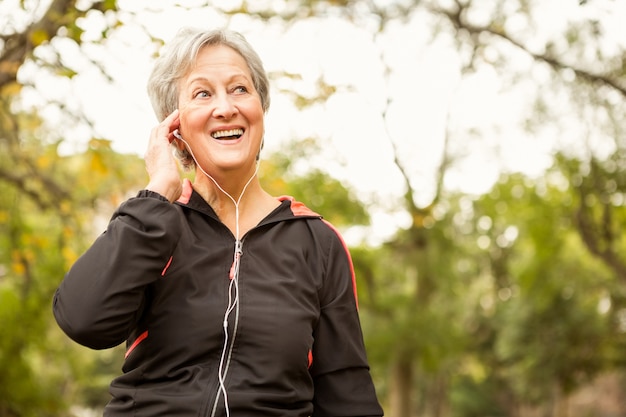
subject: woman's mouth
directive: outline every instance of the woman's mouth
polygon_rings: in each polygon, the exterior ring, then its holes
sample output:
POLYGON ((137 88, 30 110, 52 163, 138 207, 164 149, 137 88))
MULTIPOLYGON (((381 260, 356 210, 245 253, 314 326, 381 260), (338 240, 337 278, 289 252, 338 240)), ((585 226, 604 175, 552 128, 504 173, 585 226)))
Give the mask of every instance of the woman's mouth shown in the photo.
POLYGON ((223 140, 231 140, 240 138, 243 134, 244 130, 240 128, 235 128, 237 129, 222 130, 213 132, 211 135, 214 139, 223 140))

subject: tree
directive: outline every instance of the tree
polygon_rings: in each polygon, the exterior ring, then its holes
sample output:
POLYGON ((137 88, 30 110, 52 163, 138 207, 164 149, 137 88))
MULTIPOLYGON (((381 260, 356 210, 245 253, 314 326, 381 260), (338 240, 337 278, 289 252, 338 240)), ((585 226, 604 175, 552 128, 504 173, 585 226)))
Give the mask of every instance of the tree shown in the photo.
MULTIPOLYGON (((395 149, 395 161, 406 192, 388 206, 374 200, 369 210, 401 207, 408 222, 380 248, 364 245, 353 250, 361 292, 361 310, 373 367, 389 415, 522 415, 524 407, 553 402, 555 411, 563 410, 566 396, 602 370, 622 366, 624 300, 621 226, 623 222, 623 131, 619 121, 624 120, 623 46, 609 23, 621 12, 619 1, 606 0, 558 2, 493 0, 401 1, 384 4, 373 1, 283 1, 278 12, 245 0, 217 11, 234 19, 241 15, 285 28, 305 19, 341 18, 367 31, 378 50, 382 78, 388 83, 390 94, 380 99, 380 120, 388 124, 386 138, 395 149), (427 48, 446 48, 453 53, 453 90, 437 133, 425 138, 414 124, 426 122, 433 114, 416 114, 407 126, 396 128, 399 101, 392 88, 399 74, 383 42, 403 27, 427 26, 429 36, 402 38, 403 54, 418 57, 427 48), (519 169, 519 155, 502 145, 511 137, 519 144, 559 150, 555 164, 546 162, 530 176, 505 176, 484 194, 472 195, 453 186, 453 178, 466 175, 477 153, 491 159, 497 170, 510 174, 519 169), (500 112, 481 126, 463 116, 475 113, 476 103, 460 93, 483 74, 496 81, 500 92, 516 98, 482 112, 515 105, 519 118, 500 112), (415 163, 414 143, 425 144, 430 156, 415 163), (558 334, 556 343, 548 336, 558 334)), ((3 32, 1 79, 14 80, 4 85, 2 97, 16 97, 20 87, 14 82, 20 65, 31 58, 50 70, 71 77, 74 70, 64 66, 60 54, 46 54, 57 58, 46 61, 34 49, 53 47, 55 36, 81 43, 79 16, 105 12, 110 18, 102 39, 120 23, 112 12, 119 7, 115 2, 95 2, 78 11, 72 2, 51 1, 50 11, 15 35, 3 32)), ((315 152, 295 149, 291 160, 272 159, 265 179, 274 191, 288 186, 279 177, 285 175, 302 187, 286 189, 326 213, 341 213, 336 222, 347 228, 368 220, 358 200, 319 164, 300 179, 297 158, 315 152)), ((63 187, 67 179, 49 182, 55 176, 41 175, 35 159, 0 164, 0 184, 21 190, 21 194, 53 210, 57 200, 74 201, 75 196, 63 187), (16 166, 37 168, 28 176, 2 167, 16 166)), ((291 94, 301 110, 358 87, 332 85, 323 74, 313 82, 318 96, 291 94)), ((17 122, 12 116, 15 102, 7 99, 0 143, 8 147, 17 122)), ((23 112, 21 129, 30 132, 42 121, 23 112)), ((94 141, 90 152, 106 152, 106 142, 94 141)), ((298 74, 276 73, 274 77, 298 78, 298 74)), ((11 158, 23 158, 22 153, 11 151, 11 158)), ((53 148, 60 138, 46 139, 53 148)), ((12 228, 24 230, 22 222, 12 228)))
MULTIPOLYGON (((106 355, 86 357, 84 352, 63 338, 51 315, 52 296, 63 274, 97 232, 93 222, 105 205, 108 211, 124 197, 127 191, 146 181, 142 160, 134 156, 121 156, 112 152, 107 142, 95 140, 84 154, 64 158, 58 154, 56 144, 42 146, 41 141, 29 135, 30 128, 18 116, 20 139, 19 149, 4 147, 2 154, 3 166, 13 166, 11 176, 16 181, 1 181, 0 214, 3 219, 1 225, 0 254, 0 319, 3 335, 0 351, 0 416, 56 415, 69 404, 89 393, 93 379, 90 373, 98 363, 107 360, 106 355)), ((97 385, 98 391, 104 392, 101 380, 97 385)))
MULTIPOLYGON (((608 137, 623 138, 617 121, 623 118, 623 106, 614 106, 615 101, 624 102, 622 49, 609 31, 603 29, 600 22, 608 16, 614 4, 610 2, 580 3, 580 7, 596 12, 594 17, 574 19, 565 25, 563 31, 542 39, 532 36, 531 27, 540 27, 541 6, 536 2, 496 2, 458 1, 445 3, 433 1, 400 3, 381 8, 370 2, 367 9, 356 3, 341 3, 339 13, 365 25, 373 16, 378 23, 374 38, 380 37, 396 22, 409 22, 425 12, 431 17, 434 39, 451 38, 459 51, 462 80, 486 68, 493 68, 498 76, 508 84, 524 84, 535 98, 535 105, 519 126, 528 128, 529 134, 544 135, 546 130, 565 129, 565 124, 579 126, 584 133, 563 144, 569 151, 576 142, 595 143, 606 131, 608 137), (550 89, 544 89, 537 75, 549 80, 550 89), (587 119, 582 115, 592 115, 594 125, 576 122, 587 119), (605 63, 601 69, 593 65, 598 61, 605 63), (607 42, 615 48, 605 48, 607 42), (553 111, 566 108, 563 112, 553 111)), ((365 276, 387 275, 388 271, 394 271, 395 285, 382 278, 375 285, 378 300, 397 288, 414 303, 393 301, 393 314, 386 312, 387 320, 378 328, 389 328, 389 323, 400 323, 407 317, 406 331, 393 331, 381 340, 387 340, 385 352, 395 352, 396 365, 392 365, 391 384, 395 381, 390 410, 393 415, 411 415, 414 409, 411 400, 416 390, 431 403, 429 410, 419 409, 431 415, 442 415, 445 411, 436 405, 439 397, 425 396, 413 374, 415 369, 425 370, 422 364, 430 354, 407 329, 435 340, 437 332, 424 329, 416 324, 426 317, 427 323, 438 323, 429 316, 431 310, 446 310, 437 299, 447 293, 441 284, 460 279, 458 271, 433 268, 435 256, 453 255, 455 245, 444 245, 446 235, 432 230, 449 227, 434 214, 450 209, 450 201, 441 201, 445 179, 471 153, 461 142, 472 143, 482 132, 463 132, 463 126, 455 126, 456 115, 452 106, 444 136, 444 149, 439 166, 431 176, 435 185, 432 200, 418 205, 414 166, 397 151, 396 161, 405 178, 406 190, 404 204, 412 220, 408 228, 390 242, 393 252, 378 257, 401 269, 396 271, 386 263, 374 274, 372 266, 366 267, 365 276), (433 248, 440 245, 447 249, 442 254, 433 248)), ((620 181, 612 178, 598 182, 598 175, 590 179, 594 183, 580 199, 578 219, 579 228, 588 248, 617 270, 621 268, 619 257, 618 221, 611 215, 616 204, 613 192, 620 181), (598 193, 603 193, 602 198, 592 198, 598 193)), ((537 361, 537 368, 549 373, 549 381, 557 386, 560 392, 571 392, 580 381, 576 376, 578 372, 590 376, 602 369, 602 353, 589 362, 589 352, 578 352, 562 362, 564 374, 556 368, 545 367, 539 351, 524 352, 537 361)), ((565 330, 573 339, 585 334, 581 320, 589 324, 587 336, 598 346, 606 337, 603 319, 590 311, 600 296, 595 292, 595 298, 584 296, 573 309, 576 313, 567 321, 565 330)), ((562 309, 560 296, 552 297, 553 292, 545 288, 527 295, 531 300, 548 296, 550 307, 544 306, 535 313, 551 316, 562 309)), ((582 167, 593 167, 594 174, 598 173, 597 150, 592 146, 584 156, 582 167)), ((546 251, 551 256, 544 261, 567 265, 559 251, 546 251)), ((330 2, 313 2, 308 4, 310 14, 318 14, 323 6, 332 6, 330 2)), ((586 182, 580 172, 563 171, 573 184, 586 182)), ((508 267, 509 259, 489 260, 493 266, 508 267)), ((517 391, 511 394, 530 402, 534 395, 517 391)), ((532 369, 524 369, 526 380, 533 385, 532 369)), ((609 165, 615 172, 622 164, 611 158, 609 165)), ((544 240, 533 240, 535 251, 542 247, 544 240)), ((438 349, 440 359, 446 358, 449 350, 438 349)), ((518 330, 522 323, 511 322, 509 329, 518 330)), ((591 277, 601 268, 596 265, 589 268, 591 277)), ((450 325, 443 333, 447 335, 456 334, 450 325)), ((537 320, 534 312, 524 320, 537 320)), ((393 78, 393 68, 387 67, 387 74, 393 78)), ((532 274, 542 276, 535 265, 532 274)), ((400 150, 399 140, 391 138, 400 150)), ((390 107, 381 116, 387 118, 390 107)))
MULTIPOLYGON (((116 8, 116 2, 95 2, 84 9, 76 9, 74 1, 52 1, 45 10, 16 9, 14 19, 4 15, 0 43, 0 188, 2 192, 0 199, 0 323, 3 333, 0 349, 0 416, 36 416, 57 415, 81 398, 89 397, 94 380, 92 374, 98 365, 111 372, 105 356, 89 357, 63 339, 50 314, 52 295, 64 272, 95 233, 93 221, 102 204, 116 204, 130 188, 146 181, 143 166, 137 156, 123 157, 112 152, 108 140, 93 138, 83 155, 61 156, 58 146, 64 141, 35 110, 25 109, 20 100, 24 85, 17 74, 25 63, 34 62, 43 69, 67 78, 76 72, 64 65, 62 57, 55 49, 54 39, 62 38, 81 44, 81 29, 76 22, 90 10, 105 13, 116 8), (53 54, 37 54, 43 50, 51 50, 53 54)), ((96 382, 98 392, 102 392, 102 382, 96 382)), ((64 103, 49 103, 62 108, 64 103)))
POLYGON ((491 380, 499 380, 510 390, 507 415, 518 415, 516 409, 522 405, 553 404, 553 415, 566 415, 567 396, 577 388, 608 368, 615 335, 608 314, 597 309, 606 295, 605 289, 613 279, 610 271, 588 253, 581 241, 573 224, 572 201, 572 190, 562 186, 563 177, 557 171, 541 180, 531 181, 518 175, 506 177, 488 194, 477 200, 474 205, 486 253, 490 261, 487 265, 491 282, 486 293, 483 311, 478 317, 488 331, 482 347, 475 345, 475 352, 484 355, 484 362, 491 370, 487 372, 491 380), (488 325, 480 317, 490 316, 488 325))

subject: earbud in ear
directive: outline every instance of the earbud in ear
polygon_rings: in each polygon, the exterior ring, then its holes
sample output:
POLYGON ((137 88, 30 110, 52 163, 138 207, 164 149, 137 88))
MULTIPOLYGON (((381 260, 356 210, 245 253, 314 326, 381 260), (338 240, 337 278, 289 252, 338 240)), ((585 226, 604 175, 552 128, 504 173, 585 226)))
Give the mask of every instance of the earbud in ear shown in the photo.
POLYGON ((178 129, 175 129, 172 133, 176 138, 181 140, 183 139, 181 135, 180 134, 178 129))

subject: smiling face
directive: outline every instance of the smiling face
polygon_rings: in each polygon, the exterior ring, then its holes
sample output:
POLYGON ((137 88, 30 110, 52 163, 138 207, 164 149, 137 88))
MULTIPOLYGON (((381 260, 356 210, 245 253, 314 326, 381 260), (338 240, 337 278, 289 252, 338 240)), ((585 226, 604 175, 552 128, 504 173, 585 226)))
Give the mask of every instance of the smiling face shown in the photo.
POLYGON ((188 74, 179 81, 178 88, 179 93, 178 102, 180 113, 180 133, 188 144, 198 164, 209 173, 227 172, 237 170, 243 173, 254 169, 264 132, 264 114, 260 97, 254 86, 250 70, 244 58, 234 50, 224 45, 209 45, 199 51, 195 65, 188 74))

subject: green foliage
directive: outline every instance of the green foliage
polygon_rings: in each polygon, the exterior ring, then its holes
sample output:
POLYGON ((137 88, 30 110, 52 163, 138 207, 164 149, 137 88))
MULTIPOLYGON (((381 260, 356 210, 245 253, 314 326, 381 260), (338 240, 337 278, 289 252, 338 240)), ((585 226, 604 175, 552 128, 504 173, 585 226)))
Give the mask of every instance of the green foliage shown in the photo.
POLYGON ((260 178, 266 190, 273 195, 289 195, 306 204, 309 208, 323 216, 337 227, 344 227, 369 224, 369 216, 364 206, 355 195, 355 192, 326 172, 319 169, 309 168, 301 169, 302 162, 319 151, 317 142, 311 138, 285 146, 281 151, 268 156, 267 160, 263 162, 260 172, 260 178))
MULTIPOLYGON (((607 356, 614 339, 610 316, 600 311, 599 306, 606 294, 606 288, 613 278, 607 268, 587 253, 572 223, 572 189, 562 187, 561 176, 554 176, 556 185, 550 182, 550 175, 536 184, 519 175, 503 178, 490 193, 479 198, 474 205, 474 214, 480 235, 487 237, 490 244, 483 249, 490 282, 481 297, 475 325, 482 335, 469 348, 486 368, 486 377, 468 384, 470 375, 459 379, 454 395, 459 402, 468 396, 464 391, 477 389, 483 383, 484 395, 492 391, 493 381, 500 381, 501 389, 490 393, 492 403, 503 403, 498 399, 511 397, 528 404, 541 404, 551 400, 555 385, 563 394, 568 394, 607 368, 607 356)), ((484 413, 490 409, 486 401, 484 413)))
MULTIPOLYGON (((519 175, 505 175, 486 195, 472 196, 440 190, 431 207, 415 208, 412 189, 396 203, 404 208, 413 222, 379 247, 357 247, 352 250, 358 281, 360 308, 368 352, 381 398, 386 405, 408 398, 410 405, 394 415, 515 416, 519 407, 550 404, 606 370, 623 371, 626 364, 625 312, 626 308, 626 238, 622 232, 626 224, 626 157, 622 76, 625 72, 623 50, 606 37, 608 29, 590 12, 541 43, 539 26, 531 31, 520 29, 519 21, 538 26, 534 2, 494 2, 491 9, 480 2, 393 2, 384 8, 358 1, 286 1, 281 13, 247 1, 223 14, 255 16, 262 20, 293 22, 311 17, 330 16, 348 19, 361 29, 375 28, 374 38, 426 12, 433 23, 431 39, 451 38, 466 61, 461 72, 468 75, 486 65, 500 76, 504 87, 544 74, 524 126, 529 132, 563 136, 579 134, 574 143, 556 156, 556 164, 538 180, 519 175), (520 71, 512 66, 523 56, 540 64, 520 71), (400 384, 393 373, 400 366, 406 367, 408 378, 400 384), (590 145, 598 136, 610 139, 597 149, 590 145)), ((96 407, 106 400, 106 387, 122 355, 117 349, 97 354, 69 343, 52 321, 49 302, 61 275, 94 236, 96 222, 146 181, 143 163, 137 158, 115 154, 106 138, 93 138, 84 154, 62 157, 57 152, 63 138, 48 138, 37 113, 17 114, 12 102, 23 86, 16 82, 18 70, 28 59, 62 77, 73 78, 79 70, 65 66, 59 53, 34 54, 34 49, 50 47, 57 35, 82 46, 86 12, 103 14, 109 23, 95 42, 103 42, 121 24, 116 0, 92 2, 53 2, 57 8, 29 27, 24 36, 9 34, 0 49, 0 322, 0 416, 60 416, 70 403, 96 407)), ((263 161, 261 180, 272 195, 290 194, 340 227, 369 224, 369 215, 356 193, 323 169, 311 168, 307 161, 319 151, 313 138, 294 143, 263 161)), ((325 101, 340 91, 322 75, 315 82, 316 94, 286 92, 300 110, 325 101)), ((406 39, 404 53, 410 54, 413 39, 406 39)), ((279 73, 274 75, 301 79, 301 74, 279 73)), ((595 2, 580 2, 582 11, 595 2)))
MULTIPOLYGON (((419 409, 433 403, 432 392, 438 380, 449 378, 447 398, 454 416, 511 415, 513 404, 539 405, 551 402, 556 389, 566 395, 613 366, 617 351, 623 344, 623 332, 614 325, 613 312, 600 309, 617 282, 611 270, 587 250, 575 226, 575 189, 565 186, 560 171, 556 170, 535 182, 521 175, 504 176, 489 193, 478 197, 443 194, 431 213, 434 220, 428 228, 412 227, 397 234, 392 241, 380 248, 357 248, 353 250, 361 297, 361 308, 370 359, 378 367, 389 370, 394 362, 411 356, 415 375, 413 391, 419 409)), ((390 395, 388 375, 376 370, 384 395, 390 395)))
POLYGON ((504 381, 495 379, 491 374, 484 378, 477 378, 465 373, 462 373, 455 378, 454 384, 455 388, 450 395, 450 400, 452 411, 451 415, 454 417, 481 417, 485 416, 504 417, 509 415, 506 404, 513 399, 503 394, 505 385, 504 381))
POLYGON ((60 156, 57 150, 59 142, 47 144, 36 136, 40 125, 37 115, 16 113, 7 117, 0 133, 0 215, 0 323, 3 335, 0 341, 0 416, 52 416, 61 414, 69 405, 90 402, 87 393, 97 391, 101 397, 97 404, 102 404, 108 381, 119 361, 111 362, 108 367, 96 366, 101 359, 98 355, 85 356, 82 349, 67 340, 55 324, 51 312, 52 296, 65 271, 84 249, 96 231, 92 222, 104 205, 116 205, 130 191, 147 181, 143 163, 138 157, 119 155, 112 151, 107 141, 93 141, 85 153, 68 157, 60 156))
MULTIPOLYGON (((407 230, 400 231, 391 241, 379 248, 353 248, 353 256, 361 293, 361 311, 369 357, 376 366, 391 371, 400 362, 412 369, 414 387, 410 388, 411 396, 416 398, 418 407, 428 409, 430 402, 446 401, 440 388, 462 363, 463 353, 470 344, 470 336, 466 332, 467 313, 466 308, 475 302, 471 284, 472 274, 476 269, 470 266, 475 258, 475 253, 468 252, 462 232, 454 222, 454 209, 445 210, 440 207, 432 207, 426 217, 431 218, 428 222, 419 221, 407 230)), ((390 378, 390 374, 383 374, 377 382, 384 395, 393 395, 393 389, 385 379, 390 378)), ((451 196, 450 204, 455 204, 455 197, 451 196)))

